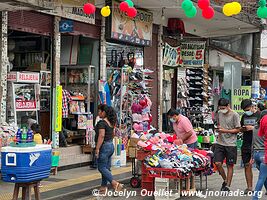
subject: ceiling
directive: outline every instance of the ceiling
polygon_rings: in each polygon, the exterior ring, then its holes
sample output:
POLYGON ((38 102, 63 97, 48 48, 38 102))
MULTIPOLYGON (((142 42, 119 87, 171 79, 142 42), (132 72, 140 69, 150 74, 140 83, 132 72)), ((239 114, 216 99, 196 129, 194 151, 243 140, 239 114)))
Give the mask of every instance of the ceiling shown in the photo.
MULTIPOLYGON (((216 11, 215 16, 212 20, 207 20, 202 17, 200 8, 198 9, 198 13, 196 17, 192 19, 187 18, 184 13, 181 7, 182 0, 133 0, 136 7, 144 8, 149 10, 153 12, 154 22, 156 24, 160 24, 167 25, 168 18, 178 18, 184 21, 186 32, 195 35, 207 38, 212 37, 224 36, 240 34, 258 32, 259 28, 251 24, 244 22, 232 17, 228 17, 224 16, 221 12, 216 11), (165 20, 162 20, 162 8, 165 8, 164 11, 165 20)), ((96 4, 103 6, 104 2, 103 0, 96 0, 96 4)), ((221 10, 217 5, 215 10, 221 10)), ((196 8, 198 6, 195 4, 196 8)))

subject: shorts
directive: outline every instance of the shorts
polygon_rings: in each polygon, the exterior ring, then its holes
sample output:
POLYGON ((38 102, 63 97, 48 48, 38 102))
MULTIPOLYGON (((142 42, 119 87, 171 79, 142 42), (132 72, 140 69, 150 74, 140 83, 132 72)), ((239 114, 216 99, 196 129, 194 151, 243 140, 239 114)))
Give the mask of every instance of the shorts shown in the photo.
POLYGON ((231 165, 236 164, 237 160, 237 147, 235 146, 225 146, 217 144, 216 143, 214 153, 214 157, 213 162, 219 162, 223 163, 224 159, 226 159, 226 163, 227 165, 231 165))
POLYGON ((243 163, 245 164, 249 163, 252 157, 252 154, 251 149, 243 148, 241 148, 241 155, 243 163))

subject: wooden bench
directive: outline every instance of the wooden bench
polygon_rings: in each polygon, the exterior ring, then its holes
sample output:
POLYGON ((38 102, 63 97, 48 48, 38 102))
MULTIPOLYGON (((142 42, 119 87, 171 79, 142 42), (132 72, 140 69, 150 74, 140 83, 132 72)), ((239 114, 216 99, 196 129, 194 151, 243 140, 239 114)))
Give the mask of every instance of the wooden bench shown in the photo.
POLYGON ((37 182, 23 183, 15 183, 15 185, 13 195, 13 200, 18 200, 19 192, 20 188, 22 188, 22 200, 31 200, 31 192, 33 187, 34 189, 35 200, 40 200, 40 194, 39 187, 40 181, 35 181, 37 182))

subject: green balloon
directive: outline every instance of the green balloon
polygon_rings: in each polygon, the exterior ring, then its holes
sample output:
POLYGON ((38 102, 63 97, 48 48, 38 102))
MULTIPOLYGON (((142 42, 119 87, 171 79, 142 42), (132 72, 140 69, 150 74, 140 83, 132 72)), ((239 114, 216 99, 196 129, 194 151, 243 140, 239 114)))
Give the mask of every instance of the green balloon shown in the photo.
POLYGON ((181 3, 183 4, 181 5, 183 10, 186 11, 191 10, 194 5, 192 1, 190 0, 185 0, 181 3))
POLYGON ((266 0, 259 0, 258 5, 259 3, 260 7, 265 7, 266 5, 266 0))
POLYGON ((185 11, 185 15, 189 18, 194 18, 197 14, 197 9, 194 5, 191 9, 192 10, 187 10, 185 11))
POLYGON ((265 6, 263 7, 259 7, 257 11, 257 16, 260 18, 267 18, 267 7, 265 6))
POLYGON ((127 3, 129 7, 134 7, 134 4, 132 0, 126 0, 127 3))

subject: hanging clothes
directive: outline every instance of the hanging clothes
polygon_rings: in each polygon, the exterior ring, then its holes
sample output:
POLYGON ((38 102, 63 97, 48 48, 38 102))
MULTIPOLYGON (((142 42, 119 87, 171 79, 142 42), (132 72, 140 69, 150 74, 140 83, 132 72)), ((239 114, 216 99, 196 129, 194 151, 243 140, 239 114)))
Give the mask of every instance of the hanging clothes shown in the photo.
POLYGON ((68 117, 69 105, 68 107, 69 102, 73 101, 72 100, 72 98, 70 94, 67 90, 62 90, 62 117, 64 118, 68 118, 68 117))

